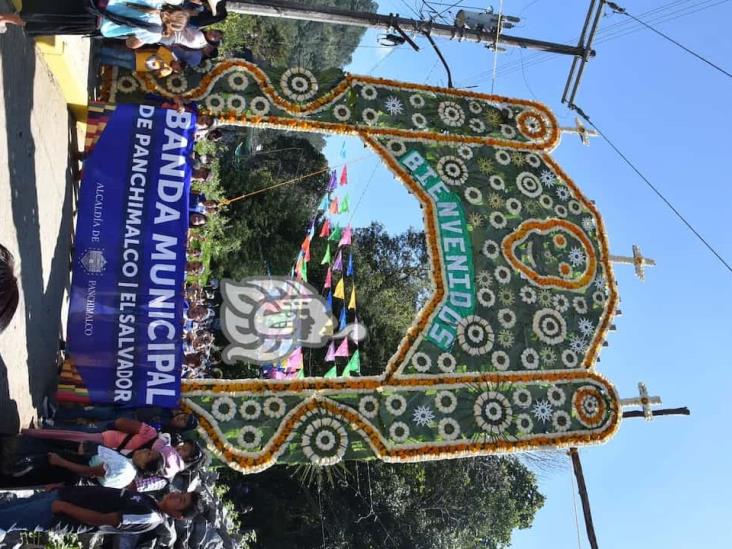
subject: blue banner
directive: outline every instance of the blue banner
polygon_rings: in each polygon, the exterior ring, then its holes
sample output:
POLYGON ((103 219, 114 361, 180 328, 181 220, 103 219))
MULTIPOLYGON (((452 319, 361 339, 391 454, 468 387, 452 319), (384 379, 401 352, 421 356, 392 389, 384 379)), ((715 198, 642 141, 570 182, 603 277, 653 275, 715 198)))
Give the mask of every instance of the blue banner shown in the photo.
POLYGON ((179 401, 182 355, 182 329, 192 145, 195 128, 195 114, 141 105, 123 104, 113 110, 98 142, 85 162, 78 207, 70 307, 67 334, 68 351, 92 402, 129 406, 153 405, 173 408, 179 401))

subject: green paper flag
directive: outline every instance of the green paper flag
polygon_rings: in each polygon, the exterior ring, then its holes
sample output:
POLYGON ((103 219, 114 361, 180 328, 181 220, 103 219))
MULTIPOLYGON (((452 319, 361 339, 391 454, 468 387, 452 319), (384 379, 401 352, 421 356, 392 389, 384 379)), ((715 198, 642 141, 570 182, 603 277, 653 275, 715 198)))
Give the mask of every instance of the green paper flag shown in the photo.
POLYGON ((305 262, 303 261, 301 268, 301 272, 302 280, 306 282, 308 281, 307 274, 307 262, 305 262))
POLYGON ((360 374, 360 359, 359 350, 357 349, 354 353, 345 367, 343 374, 344 377, 350 377, 351 373, 360 374))
POLYGON ((326 378, 333 378, 337 377, 337 366, 334 365, 332 368, 327 371, 323 377, 326 378))
POLYGON ((325 254, 321 262, 321 265, 326 264, 330 264, 331 260, 331 253, 330 246, 328 243, 327 248, 325 254))
POLYGON ((298 376, 297 374, 296 379, 304 379, 305 375, 304 372, 304 368, 301 368, 298 372, 298 376))
POLYGON ((342 233, 343 229, 341 227, 335 226, 337 227, 333 227, 331 231, 331 235, 329 236, 328 240, 337 242, 340 240, 342 233))
POLYGON ((339 211, 338 213, 345 213, 349 212, 349 197, 347 193, 342 200, 340 204, 339 211))

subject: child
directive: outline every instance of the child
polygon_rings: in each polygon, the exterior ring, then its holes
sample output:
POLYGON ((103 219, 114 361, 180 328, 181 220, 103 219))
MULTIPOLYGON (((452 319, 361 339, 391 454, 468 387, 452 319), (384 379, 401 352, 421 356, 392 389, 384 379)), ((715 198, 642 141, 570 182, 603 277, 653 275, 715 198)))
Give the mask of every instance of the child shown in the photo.
POLYGON ((152 48, 140 48, 132 50, 108 46, 101 48, 100 56, 102 64, 119 66, 126 69, 140 73, 151 72, 161 78, 168 76, 173 72, 180 72, 181 66, 173 54, 169 49, 164 47, 152 48))

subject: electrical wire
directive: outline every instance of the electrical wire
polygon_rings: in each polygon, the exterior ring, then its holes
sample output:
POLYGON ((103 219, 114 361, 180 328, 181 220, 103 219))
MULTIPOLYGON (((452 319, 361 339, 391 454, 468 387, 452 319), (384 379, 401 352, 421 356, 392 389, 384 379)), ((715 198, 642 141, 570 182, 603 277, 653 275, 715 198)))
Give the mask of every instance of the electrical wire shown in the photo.
MULTIPOLYGON (((524 68, 523 63, 522 64, 522 74, 524 83, 527 89, 533 98, 534 100, 539 101, 536 95, 535 95, 528 82, 524 68)), ((520 55, 522 60, 523 60, 523 53, 520 49, 519 52, 520 55)))
POLYGON ((353 218, 360 205, 363 198, 371 183, 378 168, 382 163, 381 158, 376 158, 376 162, 368 180, 361 193, 355 206, 351 211, 351 214, 347 223, 349 226, 353 218))
MULTIPOLYGON (((670 22, 728 2, 731 0, 703 0, 690 5, 685 5, 694 0, 676 0, 640 14, 647 22, 656 24, 670 22)), ((622 19, 621 21, 604 26, 597 33, 594 44, 598 45, 640 31, 643 27, 629 19, 622 19)), ((555 60, 560 57, 550 53, 533 53, 524 59, 524 69, 551 60, 555 60)), ((521 70, 521 60, 514 59, 513 61, 507 61, 499 65, 497 71, 498 76, 506 76, 521 70)), ((487 80, 490 76, 480 76, 486 74, 485 70, 463 79, 467 82, 473 81, 477 78, 478 82, 487 80)))
POLYGON ((577 545, 578 549, 581 549, 581 542, 579 524, 577 508, 574 474, 572 470, 569 470, 570 490, 572 494, 573 505, 575 524, 576 531, 577 537, 577 545))
MULTIPOLYGON (((625 19, 620 22, 609 25, 599 31, 593 44, 597 45, 638 32, 644 28, 640 25, 636 24, 630 20, 625 19)), ((652 22, 658 24, 673 21, 682 17, 688 16, 712 7, 728 2, 729 0, 704 0, 694 5, 680 8, 675 11, 664 12, 655 16, 652 22)), ((557 59, 556 55, 548 53, 538 53, 532 55, 532 58, 526 62, 525 66, 527 67, 543 63, 550 60, 557 59)), ((512 61, 500 66, 498 72, 503 75, 512 74, 520 70, 519 61, 512 61)), ((691 0, 680 0, 685 3, 691 0)), ((677 5, 679 1, 670 3, 677 5)))
POLYGON ((607 5, 616 13, 629 17, 660 36, 664 38, 678 47, 702 61, 728 77, 732 79, 732 74, 722 68, 699 54, 688 48, 674 39, 629 13, 623 8, 612 2, 607 2, 607 5))
POLYGON ((731 274, 732 272, 732 267, 720 254, 699 232, 670 201, 661 192, 631 161, 597 126, 582 109, 575 105, 569 106, 574 110, 590 125, 594 128, 597 132, 608 144, 623 160, 645 183, 657 196, 696 237, 717 259, 731 274))
POLYGON ((458 1, 454 3, 445 9, 440 12, 437 16, 440 17, 454 8, 457 7, 462 4, 464 0, 458 0, 458 1))

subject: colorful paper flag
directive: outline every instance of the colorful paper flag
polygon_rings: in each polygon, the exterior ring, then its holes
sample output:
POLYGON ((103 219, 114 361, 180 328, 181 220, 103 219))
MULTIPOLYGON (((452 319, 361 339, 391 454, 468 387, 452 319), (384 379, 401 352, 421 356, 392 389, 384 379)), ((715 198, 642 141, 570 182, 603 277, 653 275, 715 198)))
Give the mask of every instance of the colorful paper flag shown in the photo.
POLYGON ((331 200, 329 209, 330 213, 334 214, 338 214, 339 212, 339 202, 337 197, 335 197, 331 200))
POLYGON ((344 293, 344 281, 342 277, 337 284, 334 293, 333 292, 333 297, 340 299, 344 299, 345 298, 344 293))
POLYGON ((339 321, 339 326, 338 330, 341 331, 345 329, 346 328, 347 320, 346 309, 347 308, 343 307, 341 309, 339 321))
POLYGON ((328 209, 330 201, 328 195, 326 194, 322 199, 318 207, 318 210, 321 211, 328 209))
POLYGON ((342 232, 342 228, 337 225, 336 225, 331 228, 331 232, 329 238, 328 236, 328 240, 337 242, 340 240, 342 232))
POLYGON ((360 374, 360 354, 358 348, 356 350, 348 362, 345 367, 342 375, 345 377, 350 377, 351 374, 360 374))
POLYGON ((330 264, 331 260, 331 253, 330 244, 328 243, 326 251, 322 259, 320 264, 322 265, 326 264, 330 264))
POLYGON ((340 204, 338 211, 338 213, 345 213, 349 212, 349 196, 347 193, 343 198, 340 204))
POLYGON ((345 159, 346 157, 346 144, 344 140, 341 145, 340 151, 339 154, 341 158, 345 159))
POLYGON ((342 251, 339 249, 335 259, 332 266, 333 270, 333 271, 340 272, 343 270, 342 255, 342 251))
POLYGON ((302 267, 304 263, 302 255, 300 255, 297 260, 296 263, 295 268, 295 272, 298 279, 302 279, 303 278, 302 273, 302 267))
POLYGON ((337 172, 334 168, 331 173, 329 183, 327 189, 328 192, 331 192, 335 190, 337 185, 337 172))
POLYGON ((323 377, 326 378, 333 378, 337 377, 337 366, 335 365, 325 373, 323 377))
POLYGON ((287 358, 286 370, 290 370, 295 371, 303 368, 303 356, 302 347, 298 347, 297 350, 290 354, 287 358))
POLYGON ((347 266, 346 275, 347 276, 351 277, 354 275, 353 260, 352 255, 350 252, 347 266))
POLYGON ((348 309, 352 309, 355 310, 356 308, 356 301, 355 284, 352 289, 352 290, 348 306, 348 309))
POLYGON ((328 268, 324 285, 324 289, 328 289, 331 288, 332 280, 332 271, 330 267, 328 267, 328 268))
POLYGON ((335 359, 335 348, 334 341, 331 341, 324 359, 327 362, 333 362, 335 359))
POLYGON ((301 266, 301 276, 302 280, 306 282, 308 281, 308 277, 307 266, 308 265, 307 260, 303 259, 301 266))
POLYGON ((352 237, 352 229, 349 223, 343 231, 341 238, 339 242, 339 246, 351 245, 352 237))
POLYGON ((343 186, 347 185, 348 181, 347 169, 347 165, 344 165, 340 177, 339 185, 343 186))
POLYGON ((320 237, 328 237, 330 234, 330 219, 326 218, 319 234, 320 237))
POLYGON ((334 356, 337 357, 348 357, 349 353, 348 342, 348 338, 344 338, 343 340, 336 350, 334 356))
POLYGON ((297 374, 296 379, 302 379, 305 377, 304 370, 305 369, 300 369, 297 374))
POLYGON ((329 290, 326 299, 326 309, 328 313, 332 313, 333 309, 333 301, 332 292, 330 291, 329 290))

